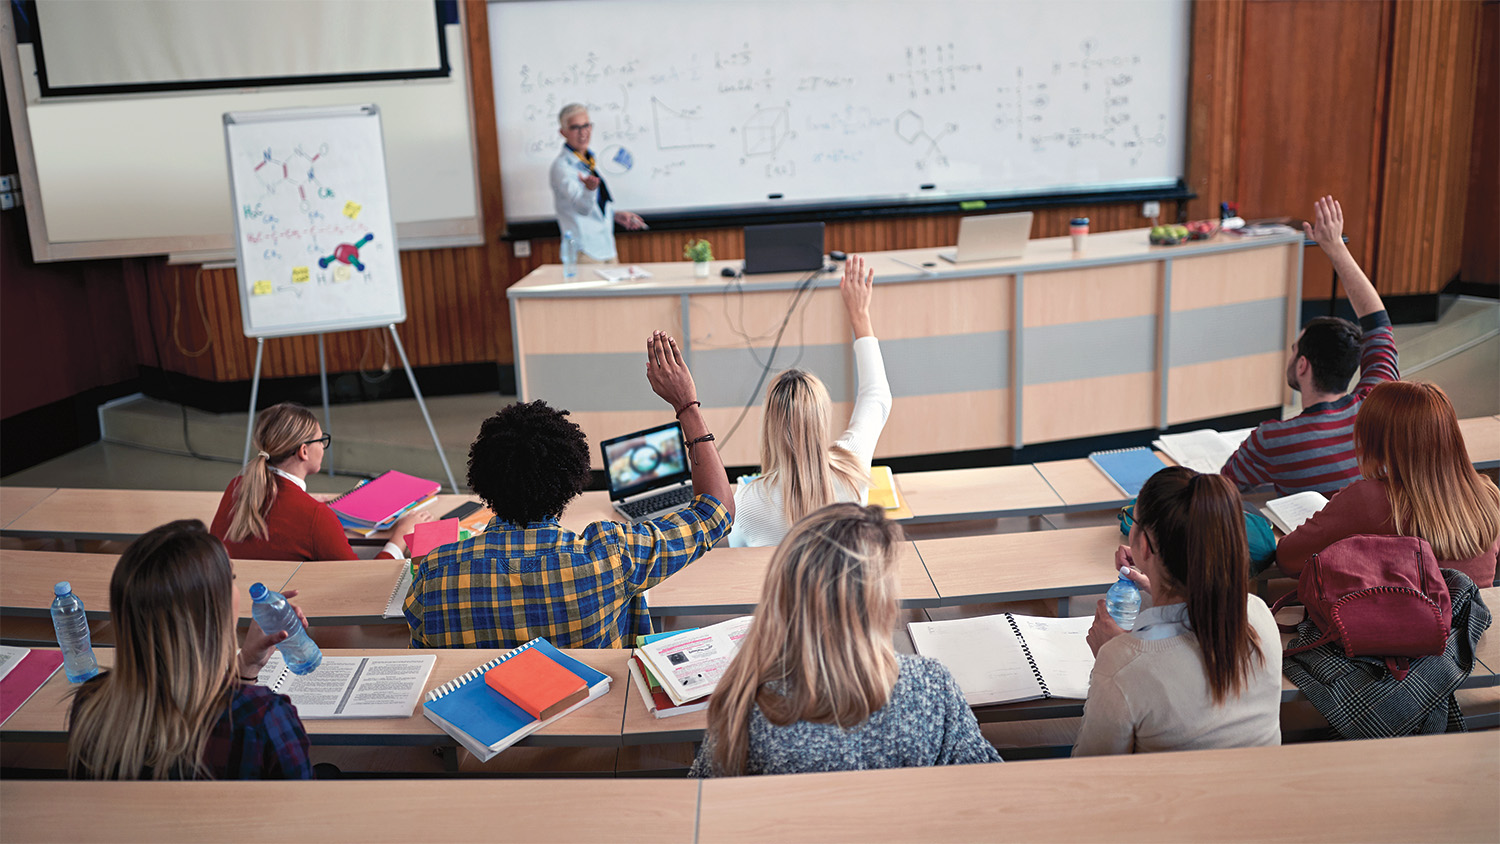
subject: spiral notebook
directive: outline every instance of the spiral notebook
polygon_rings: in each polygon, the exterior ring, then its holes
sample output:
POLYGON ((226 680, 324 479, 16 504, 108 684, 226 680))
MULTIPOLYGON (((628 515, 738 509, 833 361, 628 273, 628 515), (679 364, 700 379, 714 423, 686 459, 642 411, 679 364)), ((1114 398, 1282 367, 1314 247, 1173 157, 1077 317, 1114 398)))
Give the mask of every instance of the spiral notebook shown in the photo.
POLYGON ((1090 453, 1089 458, 1128 499, 1136 497, 1144 483, 1156 472, 1167 466, 1156 454, 1146 447, 1132 448, 1090 453))
POLYGON ((611 683, 609 676, 561 652, 544 639, 537 638, 499 657, 485 663, 428 693, 423 706, 424 714, 481 761, 486 761, 530 734, 559 719, 607 693, 611 683), (588 685, 589 693, 585 699, 549 719, 539 720, 489 686, 484 679, 486 671, 533 647, 577 675, 588 685))
POLYGON ((438 482, 414 477, 394 470, 390 470, 329 502, 330 506, 344 522, 367 527, 383 526, 413 506, 436 495, 442 487, 438 482))
POLYGON ((358 718, 410 718, 436 661, 435 654, 338 657, 324 655, 317 669, 305 676, 292 673, 278 650, 257 676, 260 684, 289 697, 303 720, 358 718))
POLYGON ((1086 699, 1094 658, 1085 638, 1093 620, 1092 616, 1058 619, 1005 613, 991 616, 908 624, 911 637, 918 654, 942 661, 954 678, 971 706, 1010 703, 1047 698, 1086 699))

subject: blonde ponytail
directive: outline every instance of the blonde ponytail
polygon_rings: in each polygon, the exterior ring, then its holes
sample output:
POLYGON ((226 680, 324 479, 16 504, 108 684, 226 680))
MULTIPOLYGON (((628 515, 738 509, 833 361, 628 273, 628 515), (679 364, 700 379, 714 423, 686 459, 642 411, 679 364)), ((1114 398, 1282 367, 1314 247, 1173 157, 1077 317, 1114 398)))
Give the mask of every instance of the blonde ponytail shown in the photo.
POLYGON ((277 486, 272 466, 292 456, 305 441, 313 438, 320 425, 309 410, 293 403, 281 403, 261 411, 256 420, 252 435, 252 444, 258 453, 245 466, 240 474, 229 526, 224 539, 229 542, 240 542, 252 537, 268 539, 266 516, 276 500, 277 486))

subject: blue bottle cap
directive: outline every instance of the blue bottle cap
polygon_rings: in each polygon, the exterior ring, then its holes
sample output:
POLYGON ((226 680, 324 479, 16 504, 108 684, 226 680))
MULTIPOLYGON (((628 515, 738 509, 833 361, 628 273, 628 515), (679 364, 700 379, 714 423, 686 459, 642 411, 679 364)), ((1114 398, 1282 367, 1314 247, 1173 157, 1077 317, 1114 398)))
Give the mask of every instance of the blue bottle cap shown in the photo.
POLYGON ((268 593, 267 587, 262 582, 256 582, 249 588, 249 594, 253 601, 260 601, 264 599, 268 593))
POLYGON ((70 582, 64 581, 56 584, 54 588, 54 594, 59 597, 67 595, 72 591, 71 588, 70 582))

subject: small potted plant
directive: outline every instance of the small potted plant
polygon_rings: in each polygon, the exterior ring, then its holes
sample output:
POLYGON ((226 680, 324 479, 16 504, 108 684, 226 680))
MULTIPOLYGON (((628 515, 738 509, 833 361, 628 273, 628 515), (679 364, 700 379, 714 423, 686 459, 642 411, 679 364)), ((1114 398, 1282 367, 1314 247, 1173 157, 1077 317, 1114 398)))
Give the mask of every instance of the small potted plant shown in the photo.
POLYGON ((713 260, 711 245, 708 240, 700 238, 694 241, 689 241, 685 244, 684 257, 694 262, 694 273, 696 278, 707 278, 709 274, 709 262, 713 260))

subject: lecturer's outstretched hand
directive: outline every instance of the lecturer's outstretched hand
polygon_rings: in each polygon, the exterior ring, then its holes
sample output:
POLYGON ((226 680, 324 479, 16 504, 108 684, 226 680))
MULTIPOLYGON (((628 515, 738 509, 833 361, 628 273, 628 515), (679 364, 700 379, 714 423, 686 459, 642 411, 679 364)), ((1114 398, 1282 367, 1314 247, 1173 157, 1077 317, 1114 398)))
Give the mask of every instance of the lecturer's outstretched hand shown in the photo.
POLYGON ((873 289, 873 269, 867 269, 863 258, 858 255, 848 255, 845 261, 844 270, 839 289, 856 339, 874 334, 869 312, 873 289))

